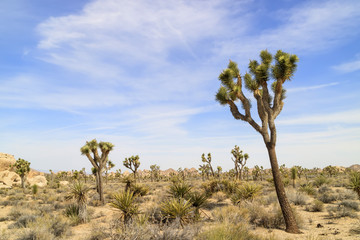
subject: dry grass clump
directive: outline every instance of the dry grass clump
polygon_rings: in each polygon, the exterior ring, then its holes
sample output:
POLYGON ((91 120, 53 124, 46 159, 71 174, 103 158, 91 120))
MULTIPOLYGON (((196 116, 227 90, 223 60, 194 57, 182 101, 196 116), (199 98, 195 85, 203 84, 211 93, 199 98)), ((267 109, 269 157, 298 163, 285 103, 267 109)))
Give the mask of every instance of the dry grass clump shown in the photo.
POLYGON ((309 199, 310 198, 306 195, 300 192, 292 191, 287 191, 287 196, 290 202, 291 202, 295 205, 301 206, 306 205, 309 199))
POLYGON ((248 222, 249 220, 249 213, 248 209, 244 208, 241 208, 237 206, 236 206, 231 205, 227 206, 215 209, 212 213, 213 218, 217 221, 222 223, 224 222, 231 223, 248 222))
POLYGON ((354 218, 358 218, 358 216, 353 209, 350 208, 343 205, 339 205, 335 206, 329 206, 327 209, 328 213, 328 217, 332 219, 336 219, 346 217, 354 218))
POLYGON ((28 223, 27 228, 22 229, 17 239, 18 240, 34 240, 32 239, 41 240, 56 239, 69 237, 71 234, 70 230, 70 226, 67 221, 63 217, 59 216, 49 215, 44 215, 46 216, 36 218, 36 220, 32 222, 28 223))
POLYGON ((305 209, 306 211, 313 212, 322 212, 324 208, 324 203, 322 201, 315 199, 312 204, 306 206, 305 209))
POLYGON ((198 240, 217 240, 221 239, 238 240, 262 240, 264 239, 250 232, 247 226, 243 223, 230 223, 232 224, 226 223, 222 223, 200 233, 195 239, 198 240))

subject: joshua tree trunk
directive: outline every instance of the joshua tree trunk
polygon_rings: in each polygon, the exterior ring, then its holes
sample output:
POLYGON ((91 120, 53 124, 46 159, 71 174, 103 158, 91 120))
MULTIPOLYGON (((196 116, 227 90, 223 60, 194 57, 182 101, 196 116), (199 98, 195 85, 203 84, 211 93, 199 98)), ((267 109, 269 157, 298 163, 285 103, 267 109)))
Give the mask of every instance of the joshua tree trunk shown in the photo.
POLYGON ((98 174, 98 191, 101 203, 102 203, 104 206, 105 202, 103 191, 103 180, 101 174, 102 174, 101 171, 98 174))
POLYGON ((21 186, 24 190, 25 186, 25 175, 21 176, 21 186))
POLYGON ((278 164, 276 155, 275 146, 269 146, 271 144, 266 145, 268 152, 271 165, 272 174, 273 174, 274 183, 279 203, 282 211, 286 226, 286 232, 295 233, 300 233, 300 232, 297 226, 295 218, 290 205, 288 201, 285 193, 285 189, 283 183, 281 179, 281 175, 278 164))
POLYGON ((79 210, 79 217, 81 221, 81 222, 85 223, 86 222, 88 217, 87 212, 87 208, 86 203, 80 203, 78 204, 79 210))

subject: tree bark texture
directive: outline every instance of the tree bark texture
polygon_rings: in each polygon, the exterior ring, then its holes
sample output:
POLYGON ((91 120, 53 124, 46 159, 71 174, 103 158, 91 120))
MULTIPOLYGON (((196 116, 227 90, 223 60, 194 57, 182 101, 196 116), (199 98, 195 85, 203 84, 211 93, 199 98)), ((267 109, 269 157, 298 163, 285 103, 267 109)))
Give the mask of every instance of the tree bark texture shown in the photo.
POLYGON ((277 195, 281 208, 285 222, 286 226, 286 230, 284 231, 291 233, 301 233, 299 229, 298 228, 295 218, 290 205, 287 199, 284 186, 281 177, 276 155, 275 146, 267 146, 267 148, 270 160, 274 183, 277 195))

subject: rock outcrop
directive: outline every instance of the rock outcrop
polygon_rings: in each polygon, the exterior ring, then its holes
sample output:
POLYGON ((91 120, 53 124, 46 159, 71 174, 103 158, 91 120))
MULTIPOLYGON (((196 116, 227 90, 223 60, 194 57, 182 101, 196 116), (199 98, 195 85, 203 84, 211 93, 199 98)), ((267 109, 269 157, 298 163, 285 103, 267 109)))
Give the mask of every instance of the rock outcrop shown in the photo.
POLYGON ((21 183, 21 179, 19 175, 14 172, 12 172, 8 170, 5 170, 0 172, 0 182, 3 186, 4 185, 11 187, 14 185, 20 185, 21 183))
MULTIPOLYGON (((21 180, 20 176, 13 171, 12 170, 10 166, 14 164, 16 161, 13 155, 8 154, 4 153, 0 153, 0 188, 10 188, 15 185, 21 185, 21 180)), ((33 185, 35 184, 39 186, 39 187, 43 187, 47 185, 47 181, 44 175, 44 173, 31 169, 29 173, 27 174, 26 179, 26 184, 33 185)))

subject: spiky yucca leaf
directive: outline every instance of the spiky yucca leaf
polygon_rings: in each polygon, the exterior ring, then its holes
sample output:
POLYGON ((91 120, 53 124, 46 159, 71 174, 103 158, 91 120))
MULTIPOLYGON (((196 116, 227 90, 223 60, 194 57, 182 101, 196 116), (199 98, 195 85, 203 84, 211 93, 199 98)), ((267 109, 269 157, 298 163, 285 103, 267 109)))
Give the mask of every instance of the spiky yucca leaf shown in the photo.
POLYGON ((187 194, 191 191, 192 187, 187 183, 183 182, 176 182, 171 185, 169 190, 168 193, 172 195, 175 198, 185 198, 187 194))
POLYGON ((350 188, 351 188, 358 194, 359 200, 360 198, 360 172, 352 171, 350 174, 350 188))
POLYGON ((78 181, 71 185, 70 186, 70 191, 68 195, 67 194, 66 199, 74 199, 76 200, 78 204, 86 204, 87 200, 87 195, 90 190, 90 188, 86 185, 83 183, 79 181, 78 181))
POLYGON ((114 199, 110 204, 110 206, 117 209, 121 211, 123 219, 125 224, 129 222, 132 218, 132 216, 137 215, 139 212, 139 206, 137 205, 135 201, 137 197, 133 192, 128 190, 128 191, 118 193, 113 195, 113 199, 114 199))
POLYGON ((165 202, 161 205, 161 210, 166 219, 174 219, 179 221, 181 225, 185 224, 190 222, 192 218, 192 205, 190 201, 191 200, 186 200, 181 198, 179 199, 174 198, 165 202))

